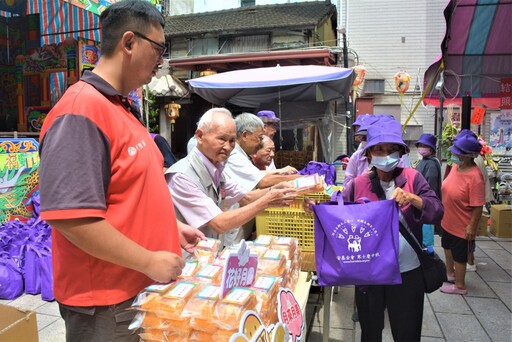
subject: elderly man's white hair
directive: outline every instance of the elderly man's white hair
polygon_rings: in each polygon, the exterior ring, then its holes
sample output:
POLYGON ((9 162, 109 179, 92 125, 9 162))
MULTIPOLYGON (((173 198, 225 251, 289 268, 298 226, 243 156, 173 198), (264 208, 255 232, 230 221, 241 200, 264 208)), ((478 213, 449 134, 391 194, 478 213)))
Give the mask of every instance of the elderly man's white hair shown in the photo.
POLYGON ((219 114, 224 115, 232 119, 233 119, 232 113, 227 109, 222 107, 217 107, 219 108, 212 108, 205 112, 201 118, 200 119, 197 125, 197 129, 201 129, 204 133, 208 133, 213 127, 214 122, 215 122, 214 118, 216 114, 219 114))
POLYGON ((263 130, 264 125, 263 121, 257 116, 251 113, 242 113, 235 117, 236 129, 237 130, 236 134, 238 139, 242 135, 245 130, 250 133, 254 133, 259 127, 263 130))

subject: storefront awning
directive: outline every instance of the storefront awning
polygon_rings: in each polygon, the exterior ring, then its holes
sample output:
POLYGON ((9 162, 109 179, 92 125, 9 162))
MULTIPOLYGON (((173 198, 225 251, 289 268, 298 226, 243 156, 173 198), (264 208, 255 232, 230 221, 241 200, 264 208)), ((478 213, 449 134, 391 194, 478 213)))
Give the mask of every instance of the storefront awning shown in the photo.
POLYGON ((500 80, 512 77, 512 27, 509 22, 512 17, 512 0, 450 0, 444 12, 446 20, 446 33, 441 45, 442 55, 426 70, 424 78, 425 89, 429 89, 423 103, 439 106, 441 89, 444 105, 453 103, 461 105, 461 97, 468 95, 472 97, 472 103, 485 105, 491 108, 500 108, 500 80))

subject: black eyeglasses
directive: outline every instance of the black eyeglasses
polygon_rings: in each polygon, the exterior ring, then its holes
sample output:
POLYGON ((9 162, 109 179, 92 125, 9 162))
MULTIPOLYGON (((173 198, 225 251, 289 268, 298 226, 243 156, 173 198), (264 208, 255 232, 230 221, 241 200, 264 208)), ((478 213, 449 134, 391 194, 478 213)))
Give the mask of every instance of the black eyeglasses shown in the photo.
POLYGON ((135 35, 157 46, 158 47, 159 57, 163 57, 167 49, 168 48, 164 45, 154 41, 141 33, 136 31, 132 31, 134 34, 135 35))

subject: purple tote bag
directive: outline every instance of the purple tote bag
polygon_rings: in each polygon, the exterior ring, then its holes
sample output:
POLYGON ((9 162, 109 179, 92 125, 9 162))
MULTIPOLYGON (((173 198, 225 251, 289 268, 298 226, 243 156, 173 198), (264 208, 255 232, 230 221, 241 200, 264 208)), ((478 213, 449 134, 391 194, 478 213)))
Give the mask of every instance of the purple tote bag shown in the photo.
POLYGON ((324 286, 351 285, 386 285, 401 284, 401 279, 398 256, 399 250, 399 219, 398 206, 394 200, 384 200, 372 202, 356 203, 344 203, 340 192, 335 192, 332 197, 338 201, 325 202, 313 206, 314 215, 315 251, 316 267, 319 285, 324 286))

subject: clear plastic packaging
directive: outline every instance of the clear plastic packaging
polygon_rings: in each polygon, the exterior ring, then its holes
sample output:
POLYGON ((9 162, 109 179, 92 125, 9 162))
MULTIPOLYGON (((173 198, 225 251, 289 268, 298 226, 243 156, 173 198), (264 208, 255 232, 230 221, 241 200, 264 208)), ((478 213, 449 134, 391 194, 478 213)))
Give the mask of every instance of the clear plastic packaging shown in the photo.
POLYGON ((239 322, 244 312, 248 310, 254 310, 257 302, 255 297, 254 290, 245 288, 234 288, 215 306, 214 315, 215 322, 221 329, 229 331, 238 329, 239 322))

